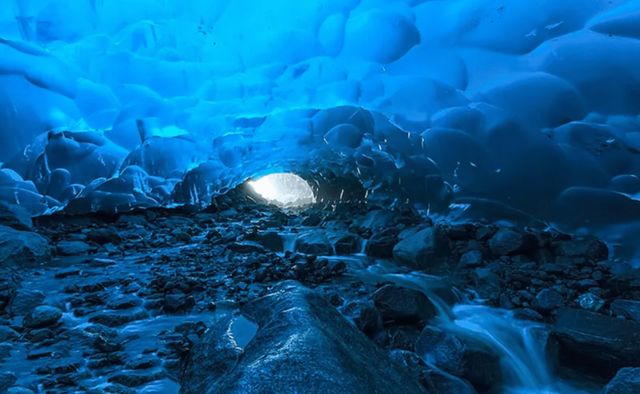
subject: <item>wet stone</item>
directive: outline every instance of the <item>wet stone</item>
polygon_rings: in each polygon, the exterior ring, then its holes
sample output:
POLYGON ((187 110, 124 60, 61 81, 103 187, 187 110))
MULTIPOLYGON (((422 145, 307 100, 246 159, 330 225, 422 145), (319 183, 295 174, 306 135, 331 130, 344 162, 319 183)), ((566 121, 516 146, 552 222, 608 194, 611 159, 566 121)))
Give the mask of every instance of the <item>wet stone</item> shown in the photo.
POLYGON ((23 326, 30 328, 43 328, 55 325, 62 316, 62 311, 55 307, 43 305, 35 308, 30 313, 26 315, 23 321, 23 326))
POLYGON ((352 302, 346 305, 342 311, 344 315, 349 317, 360 331, 369 336, 374 335, 379 329, 381 325, 381 321, 380 314, 376 308, 372 303, 357 301, 356 302, 352 302))
POLYGON ((536 310, 542 313, 547 313, 560 307, 564 305, 564 301, 563 297, 553 290, 545 289, 539 292, 532 304, 536 310))
POLYGON ((388 285, 379 289, 373 294, 373 298, 375 305, 379 312, 383 322, 393 322, 399 324, 410 324, 433 318, 436 313, 436 308, 426 295, 418 291, 401 287, 394 285, 388 285))

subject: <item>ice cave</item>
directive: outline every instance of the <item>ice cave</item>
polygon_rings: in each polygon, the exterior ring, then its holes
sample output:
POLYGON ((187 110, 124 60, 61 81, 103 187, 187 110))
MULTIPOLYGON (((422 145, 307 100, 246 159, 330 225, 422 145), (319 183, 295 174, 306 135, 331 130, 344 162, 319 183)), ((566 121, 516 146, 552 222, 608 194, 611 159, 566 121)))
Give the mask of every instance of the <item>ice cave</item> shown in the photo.
POLYGON ((640 394, 640 0, 0 0, 0 394, 295 394, 640 394))

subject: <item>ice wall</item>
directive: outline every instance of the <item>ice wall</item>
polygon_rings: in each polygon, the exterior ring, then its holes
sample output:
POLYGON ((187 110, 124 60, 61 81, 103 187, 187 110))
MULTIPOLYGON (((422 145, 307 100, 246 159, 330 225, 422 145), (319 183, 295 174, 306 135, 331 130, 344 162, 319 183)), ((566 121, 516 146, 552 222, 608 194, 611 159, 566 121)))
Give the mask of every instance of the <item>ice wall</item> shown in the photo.
POLYGON ((441 209, 453 201, 479 206, 484 215, 530 215, 579 225, 638 219, 640 210, 633 196, 640 191, 640 0, 631 0, 183 0, 3 0, 0 7, 0 198, 26 205, 35 214, 67 205, 70 210, 117 209, 173 203, 207 203, 213 193, 223 192, 252 176, 291 171, 313 181, 346 178, 358 180, 371 195, 418 202, 441 209))

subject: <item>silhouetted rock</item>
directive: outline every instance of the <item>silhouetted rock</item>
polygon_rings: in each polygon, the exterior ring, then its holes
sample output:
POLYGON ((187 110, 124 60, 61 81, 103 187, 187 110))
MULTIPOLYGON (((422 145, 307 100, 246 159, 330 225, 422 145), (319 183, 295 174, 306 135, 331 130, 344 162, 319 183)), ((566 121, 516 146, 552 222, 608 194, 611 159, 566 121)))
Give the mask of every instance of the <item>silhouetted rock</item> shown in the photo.
POLYGON ((412 324, 433 318, 437 312, 435 307, 429 298, 424 294, 418 291, 390 284, 378 289, 373 295, 373 299, 376 307, 380 312, 383 322, 393 322, 397 324, 412 324))
POLYGON ((417 232, 401 240, 393 249, 393 258, 400 264, 412 269, 421 270, 428 270, 431 268, 435 268, 448 261, 449 253, 449 242, 444 233, 439 227, 430 227, 417 232))
POLYGON ((355 301, 346 305, 342 311, 345 316, 347 316, 353 320, 357 328, 365 334, 371 336, 377 332, 381 326, 381 319, 380 314, 374 305, 369 302, 355 301))
POLYGON ((563 297, 553 290, 549 289, 544 289, 538 293, 534 300, 533 305, 536 310, 543 313, 547 313, 552 311, 563 306, 564 305, 564 301, 563 297))
POLYGON ((535 246, 536 240, 532 234, 521 233, 508 228, 501 228, 489 241, 489 245, 493 253, 498 256, 515 254, 529 251, 535 246))

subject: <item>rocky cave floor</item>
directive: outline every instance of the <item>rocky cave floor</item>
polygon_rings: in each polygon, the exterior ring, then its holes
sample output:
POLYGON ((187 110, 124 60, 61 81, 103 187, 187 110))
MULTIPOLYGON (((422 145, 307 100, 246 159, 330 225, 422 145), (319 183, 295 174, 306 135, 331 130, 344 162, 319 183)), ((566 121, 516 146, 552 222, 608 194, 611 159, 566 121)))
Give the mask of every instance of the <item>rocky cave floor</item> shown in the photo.
POLYGON ((365 205, 347 204, 295 212, 253 203, 237 192, 216 199, 208 210, 196 213, 185 208, 148 210, 118 215, 50 216, 29 220, 7 208, 0 216, 0 393, 178 393, 232 393, 255 392, 428 393, 439 394, 498 393, 515 384, 535 391, 547 383, 535 369, 548 367, 555 379, 569 379, 596 393, 618 374, 605 390, 607 394, 640 392, 640 369, 619 369, 640 366, 640 273, 624 262, 609 260, 607 246, 595 238, 476 224, 448 225, 430 222, 409 206, 390 210, 365 205), (463 312, 453 305, 479 305, 532 330, 493 331, 490 320, 476 335, 450 329, 463 312), (550 362, 542 366, 531 365, 531 346, 537 347, 550 362), (504 343, 485 340, 495 335, 517 336, 504 343), (508 369, 520 361, 527 365, 517 372, 508 369), (537 345, 526 343, 532 331, 537 345))

